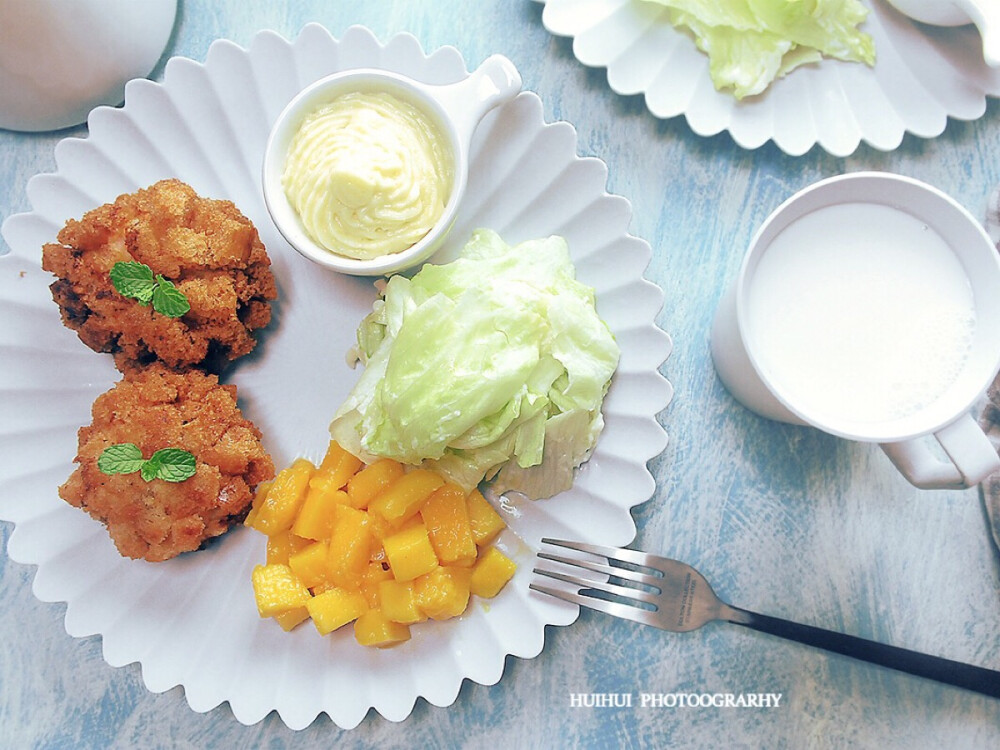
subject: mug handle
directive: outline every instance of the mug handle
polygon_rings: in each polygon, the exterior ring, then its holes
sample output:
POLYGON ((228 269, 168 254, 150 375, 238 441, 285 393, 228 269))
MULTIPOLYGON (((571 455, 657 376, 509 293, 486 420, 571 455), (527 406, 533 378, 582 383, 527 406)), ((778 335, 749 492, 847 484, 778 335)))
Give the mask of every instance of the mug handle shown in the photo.
POLYGON ((965 414, 933 434, 951 462, 943 460, 930 449, 923 438, 879 444, 899 471, 915 486, 922 489, 960 489, 975 486, 1000 468, 1000 457, 989 439, 970 414, 965 414))
POLYGON ((475 129, 489 111, 515 98, 522 90, 522 79, 517 69, 509 59, 498 53, 488 58, 465 79, 452 84, 436 85, 429 84, 423 87, 453 118, 461 143, 468 150, 475 129))

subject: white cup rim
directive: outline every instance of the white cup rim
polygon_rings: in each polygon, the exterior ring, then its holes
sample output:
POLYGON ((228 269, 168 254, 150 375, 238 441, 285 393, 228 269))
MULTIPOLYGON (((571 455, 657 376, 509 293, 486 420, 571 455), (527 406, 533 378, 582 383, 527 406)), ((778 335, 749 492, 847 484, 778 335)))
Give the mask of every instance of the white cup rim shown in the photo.
MULTIPOLYGON (((736 289, 736 322, 750 362, 757 376, 779 403, 798 420, 830 434, 857 441, 885 443, 901 441, 934 433, 971 409, 982 396, 1000 370, 1000 307, 976 294, 977 319, 981 309, 990 306, 994 323, 985 330, 978 319, 974 351, 978 348, 978 356, 970 356, 970 362, 952 385, 933 403, 908 416, 880 421, 834 420, 810 413, 789 399, 762 364, 752 344, 753 339, 748 322, 748 297, 754 269, 770 243, 769 235, 779 233, 796 218, 819 208, 840 203, 872 202, 897 208, 925 221, 939 232, 941 217, 924 216, 894 201, 917 191, 952 213, 952 221, 961 221, 967 232, 981 245, 982 265, 990 275, 996 290, 1000 290, 1000 256, 981 224, 958 202, 933 186, 913 178, 886 172, 852 172, 824 179, 797 192, 775 209, 753 235, 740 268, 736 289), (845 195, 849 189, 853 196, 845 199, 834 199, 834 195, 845 195), (869 195, 868 191, 879 193, 881 198, 852 197, 869 195)), ((978 250, 956 251, 965 266, 964 257, 978 250)), ((986 282, 969 278, 970 282, 981 286, 986 282)), ((952 242, 944 238, 954 250, 952 242)))

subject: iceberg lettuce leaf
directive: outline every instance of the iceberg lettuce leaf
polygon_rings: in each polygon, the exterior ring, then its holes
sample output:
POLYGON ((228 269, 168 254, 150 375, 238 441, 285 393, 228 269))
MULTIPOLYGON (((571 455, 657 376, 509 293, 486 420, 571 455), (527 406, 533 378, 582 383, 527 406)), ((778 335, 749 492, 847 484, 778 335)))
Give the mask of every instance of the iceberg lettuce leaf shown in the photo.
POLYGON ((774 81, 802 64, 817 62, 825 56, 874 66, 875 52, 873 39, 858 28, 867 18, 868 11, 859 0, 645 0, 668 7, 670 23, 691 33, 698 48, 709 56, 709 72, 715 87, 720 90, 730 90, 737 99, 761 93, 774 81))
POLYGON ((621 354, 610 331, 596 313, 594 290, 576 280, 566 241, 556 236, 509 246, 493 231, 477 230, 456 261, 442 265, 427 264, 411 278, 395 276, 386 283, 370 314, 359 324, 357 354, 366 369, 334 417, 330 435, 346 449, 367 460, 385 456, 408 464, 429 466, 468 490, 506 466, 518 467, 505 475, 505 484, 527 484, 529 497, 545 497, 564 489, 576 466, 589 455, 601 431, 600 408, 621 354))

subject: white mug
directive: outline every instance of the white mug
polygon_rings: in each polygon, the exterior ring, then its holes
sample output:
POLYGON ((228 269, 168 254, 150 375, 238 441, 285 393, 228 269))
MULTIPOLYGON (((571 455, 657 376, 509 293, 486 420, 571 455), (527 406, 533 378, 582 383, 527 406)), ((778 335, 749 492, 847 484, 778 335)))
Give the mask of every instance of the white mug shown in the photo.
POLYGON ((1000 256, 979 222, 957 202, 930 185, 895 174, 859 171, 820 181, 789 198, 772 213, 752 238, 737 279, 721 303, 712 328, 711 352, 718 375, 731 394, 747 408, 770 419, 811 426, 846 439, 877 443, 911 484, 927 489, 972 487, 1000 468, 1000 457, 970 413, 1000 370, 1000 256))

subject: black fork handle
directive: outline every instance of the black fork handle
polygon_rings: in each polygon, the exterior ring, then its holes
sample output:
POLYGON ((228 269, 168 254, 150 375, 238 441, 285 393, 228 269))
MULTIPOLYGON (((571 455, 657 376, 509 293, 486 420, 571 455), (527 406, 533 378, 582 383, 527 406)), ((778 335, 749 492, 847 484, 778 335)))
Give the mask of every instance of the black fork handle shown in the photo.
POLYGON ((737 616, 728 619, 735 624, 825 650, 961 688, 1000 699, 1000 671, 990 669, 881 643, 732 607, 737 616))

